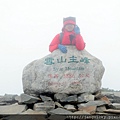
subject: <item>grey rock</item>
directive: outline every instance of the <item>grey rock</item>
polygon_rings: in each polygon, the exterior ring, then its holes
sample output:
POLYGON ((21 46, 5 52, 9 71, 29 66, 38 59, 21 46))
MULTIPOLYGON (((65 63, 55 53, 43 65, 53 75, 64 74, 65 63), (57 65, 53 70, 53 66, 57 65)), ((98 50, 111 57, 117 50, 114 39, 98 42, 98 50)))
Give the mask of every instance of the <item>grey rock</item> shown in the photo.
POLYGON ((120 110, 120 103, 114 103, 112 104, 115 108, 120 110))
POLYGON ((55 105, 60 108, 64 108, 63 107, 59 102, 55 102, 55 105))
POLYGON ((34 104, 33 110, 34 109, 36 111, 46 111, 47 112, 55 108, 55 103, 52 101, 46 101, 44 102, 34 104))
POLYGON ((33 115, 37 114, 38 115, 46 115, 48 114, 44 111, 35 111, 31 109, 29 109, 25 111, 20 114, 24 115, 22 114, 27 115, 25 114, 31 115, 32 114, 33 115))
POLYGON ((79 51, 77 50, 75 46, 66 46, 68 51, 66 54, 62 53, 61 52, 59 49, 56 50, 50 54, 46 56, 41 59, 36 60, 32 62, 25 67, 23 71, 22 79, 23 83, 23 89, 24 93, 29 94, 37 94, 50 92, 51 93, 60 93, 73 94, 77 94, 87 92, 93 93, 101 89, 101 80, 105 70, 103 66, 101 61, 97 58, 93 56, 85 50, 79 51))
POLYGON ((4 114, 2 115, 7 114, 19 114, 25 111, 26 111, 27 107, 26 105, 18 105, 17 103, 15 104, 10 105, 0 106, 0 113, 1 115, 4 114))
POLYGON ((110 113, 120 114, 120 110, 111 109, 107 109, 103 112, 110 113))
POLYGON ((111 96, 119 97, 120 99, 120 92, 106 92, 102 91, 102 94, 108 96, 106 97, 111 96))
POLYGON ((77 95, 72 95, 61 99, 60 102, 65 102, 72 103, 76 103, 77 101, 77 95))
POLYGON ((99 112, 104 112, 106 109, 105 105, 103 105, 98 107, 97 107, 96 111, 99 112))
POLYGON ((106 105, 106 102, 104 101, 97 100, 95 101, 90 101, 86 103, 80 104, 78 104, 79 109, 80 108, 82 107, 95 106, 99 106, 106 105))
POLYGON ((0 102, 0 105, 10 105, 10 103, 4 102, 0 102))
POLYGON ((53 98, 49 97, 43 95, 40 95, 40 97, 42 100, 43 101, 52 101, 52 99, 53 98))
POLYGON ((54 94, 54 99, 58 101, 60 101, 60 100, 65 98, 69 96, 68 95, 64 93, 58 93, 54 94))
POLYGON ((0 102, 3 102, 4 100, 4 96, 0 96, 0 102))
POLYGON ((57 109, 52 110, 47 113, 52 114, 65 114, 63 115, 68 114, 66 115, 73 113, 69 111, 61 108, 57 108, 57 109))
POLYGON ((95 114, 96 110, 96 106, 87 106, 85 107, 79 107, 78 110, 83 111, 85 111, 91 114, 95 114))
POLYGON ((75 112, 76 111, 76 107, 75 109, 74 105, 73 105, 68 104, 64 106, 64 108, 72 112, 75 112))
POLYGON ((83 111, 77 111, 72 114, 75 115, 73 114, 77 115, 82 115, 91 114, 89 112, 83 111))
POLYGON ((102 92, 103 95, 107 96, 112 103, 120 103, 120 92, 102 92))
POLYGON ((92 106, 90 105, 95 106, 93 105, 97 106, 106 105, 106 102, 105 101, 101 101, 97 100, 95 101, 90 101, 85 104, 88 106, 92 106))
POLYGON ((20 103, 31 104, 41 100, 40 98, 31 96, 26 94, 21 94, 21 95, 14 98, 20 103))
POLYGON ((0 102, 3 102, 7 104, 8 103, 13 103, 17 102, 15 99, 16 95, 17 96, 19 95, 7 94, 3 95, 5 96, 0 96, 0 102))
POLYGON ((79 96, 78 97, 78 102, 83 102, 94 101, 94 95, 93 95, 89 93, 84 93, 79 96))

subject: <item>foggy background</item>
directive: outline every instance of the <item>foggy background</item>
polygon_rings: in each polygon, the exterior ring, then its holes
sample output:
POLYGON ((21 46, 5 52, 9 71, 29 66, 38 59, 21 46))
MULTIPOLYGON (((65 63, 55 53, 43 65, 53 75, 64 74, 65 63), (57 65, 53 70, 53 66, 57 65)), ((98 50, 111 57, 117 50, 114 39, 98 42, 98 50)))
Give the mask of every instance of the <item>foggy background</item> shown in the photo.
POLYGON ((25 66, 34 60, 39 59, 49 54, 50 54, 49 49, 49 45, 52 40, 56 34, 60 33, 63 25, 63 18, 70 16, 76 17, 77 24, 80 28, 81 34, 86 44, 86 50, 91 54, 101 60, 105 68, 105 72, 102 79, 102 87, 108 88, 116 90, 120 90, 119 84, 120 78, 120 35, 120 0, 0 0, 0 95, 7 93, 8 94, 20 94, 23 92, 22 83, 22 72, 25 66))

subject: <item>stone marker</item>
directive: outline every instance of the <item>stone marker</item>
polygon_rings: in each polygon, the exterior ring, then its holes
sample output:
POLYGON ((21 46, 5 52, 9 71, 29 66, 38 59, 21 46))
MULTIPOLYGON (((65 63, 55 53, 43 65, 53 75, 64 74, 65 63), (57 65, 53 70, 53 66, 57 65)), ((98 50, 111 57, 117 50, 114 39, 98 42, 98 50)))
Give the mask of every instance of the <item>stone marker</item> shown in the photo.
POLYGON ((41 59, 36 60, 32 62, 25 67, 23 71, 22 79, 23 83, 23 87, 24 93, 28 94, 32 94, 49 93, 47 92, 54 93, 58 93, 75 94, 84 93, 84 92, 88 93, 93 93, 101 89, 101 80, 105 70, 103 66, 101 61, 97 58, 93 56, 85 50, 79 51, 77 50, 75 46, 66 46, 68 51, 66 54, 62 53, 61 52, 59 49, 56 50, 50 54, 46 56, 41 59))

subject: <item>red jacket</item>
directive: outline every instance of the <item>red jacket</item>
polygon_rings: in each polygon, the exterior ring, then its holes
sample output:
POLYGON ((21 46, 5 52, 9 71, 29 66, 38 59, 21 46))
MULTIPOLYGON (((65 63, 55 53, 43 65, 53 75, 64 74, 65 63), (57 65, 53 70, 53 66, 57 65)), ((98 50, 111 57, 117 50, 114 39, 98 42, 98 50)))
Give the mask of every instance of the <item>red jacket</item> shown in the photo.
MULTIPOLYGON (((83 39, 81 35, 79 34, 75 34, 75 32, 74 31, 70 32, 64 31, 63 34, 62 43, 61 44, 64 45, 75 45, 78 50, 83 50, 85 48, 85 44, 83 39), (72 41, 72 43, 71 43, 69 35, 71 35, 71 34, 75 36, 72 41)), ((60 39, 60 34, 57 34, 52 41, 49 46, 49 51, 52 52, 57 49, 58 49, 58 44, 60 44, 60 39)))

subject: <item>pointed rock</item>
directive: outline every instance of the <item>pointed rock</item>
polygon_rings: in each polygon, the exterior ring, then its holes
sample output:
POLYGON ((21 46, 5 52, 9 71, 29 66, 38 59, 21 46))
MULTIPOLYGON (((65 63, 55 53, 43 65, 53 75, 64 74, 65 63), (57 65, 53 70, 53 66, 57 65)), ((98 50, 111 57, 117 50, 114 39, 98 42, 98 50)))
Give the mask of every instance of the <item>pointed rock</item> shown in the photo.
POLYGON ((19 96, 15 97, 16 100, 20 103, 31 104, 41 100, 40 98, 31 96, 23 93, 24 94, 22 94, 19 96))
POLYGON ((55 94, 54 95, 54 99, 58 101, 59 101, 64 98, 68 97, 68 95, 64 93, 57 93, 55 94))
POLYGON ((60 108, 64 108, 63 107, 59 102, 55 102, 55 105, 60 108))
POLYGON ((52 101, 52 98, 50 97, 48 97, 44 95, 40 95, 40 97, 42 100, 43 101, 52 101))
POLYGON ((76 107, 75 109, 74 105, 73 105, 68 104, 64 106, 64 108, 72 112, 75 112, 76 111, 76 107))
POLYGON ((60 102, 64 102, 73 103, 77 102, 77 95, 72 95, 61 99, 60 102))

